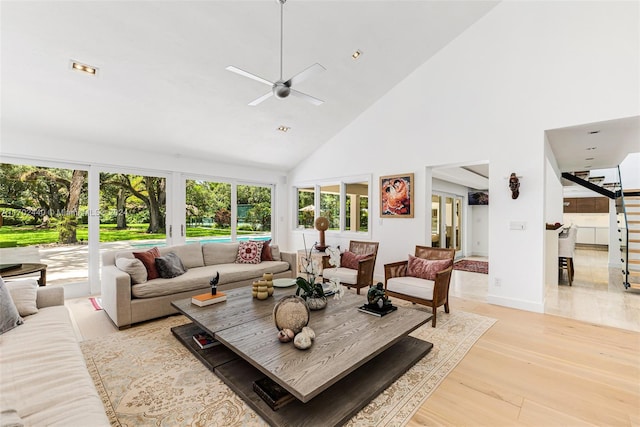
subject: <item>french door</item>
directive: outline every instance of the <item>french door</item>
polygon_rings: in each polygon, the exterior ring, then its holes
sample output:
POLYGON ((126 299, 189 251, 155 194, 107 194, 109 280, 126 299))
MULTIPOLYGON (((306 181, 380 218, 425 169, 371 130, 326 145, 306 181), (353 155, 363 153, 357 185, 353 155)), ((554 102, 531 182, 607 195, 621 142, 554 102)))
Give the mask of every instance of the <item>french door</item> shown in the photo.
POLYGON ((460 256, 462 249, 463 225, 463 200, 462 196, 444 193, 432 193, 431 225, 432 247, 451 248, 456 249, 456 256, 460 256))

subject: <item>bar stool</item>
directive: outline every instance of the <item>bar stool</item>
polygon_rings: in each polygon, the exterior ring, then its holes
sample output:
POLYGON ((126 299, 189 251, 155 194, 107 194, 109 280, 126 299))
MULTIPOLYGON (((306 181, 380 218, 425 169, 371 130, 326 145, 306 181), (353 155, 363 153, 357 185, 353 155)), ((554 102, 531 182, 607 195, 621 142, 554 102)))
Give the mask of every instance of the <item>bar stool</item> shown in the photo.
POLYGON ((566 237, 561 237, 558 239, 559 273, 560 278, 564 269, 566 269, 568 278, 569 286, 572 286, 575 270, 573 261, 577 236, 577 226, 573 225, 570 228, 566 237))

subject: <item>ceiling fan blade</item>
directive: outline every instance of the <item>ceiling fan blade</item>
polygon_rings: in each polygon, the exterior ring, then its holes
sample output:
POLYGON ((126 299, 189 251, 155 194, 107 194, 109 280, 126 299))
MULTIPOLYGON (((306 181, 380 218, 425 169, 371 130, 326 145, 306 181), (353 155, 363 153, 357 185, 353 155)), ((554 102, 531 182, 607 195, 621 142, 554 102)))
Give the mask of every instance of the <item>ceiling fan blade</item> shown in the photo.
POLYGON ((301 72, 289 79, 284 85, 291 87, 298 84, 313 75, 326 70, 321 64, 315 63, 301 72))
POLYGON ((315 105, 320 105, 324 103, 325 102, 321 100, 312 96, 308 95, 293 89, 290 89, 290 94, 302 99, 304 99, 311 103, 315 105))
POLYGON ((265 84, 271 86, 275 85, 274 84, 274 83, 267 80, 256 75, 243 70, 233 66, 229 66, 225 68, 227 70, 243 76, 265 84))
POLYGON ((266 94, 256 99, 248 104, 250 106, 255 106, 261 103, 270 97, 273 96, 273 92, 271 91, 266 94))

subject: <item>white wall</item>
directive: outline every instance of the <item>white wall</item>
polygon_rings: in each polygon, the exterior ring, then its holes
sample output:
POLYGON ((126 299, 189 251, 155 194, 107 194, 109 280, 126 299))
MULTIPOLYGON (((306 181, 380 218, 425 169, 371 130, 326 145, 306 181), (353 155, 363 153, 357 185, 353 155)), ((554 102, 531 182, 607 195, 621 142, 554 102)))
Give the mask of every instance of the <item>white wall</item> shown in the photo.
MULTIPOLYGON (((374 219, 370 237, 381 244, 375 273, 380 274, 384 263, 404 258, 414 247, 427 241, 430 199, 420 195, 431 194, 431 167, 454 163, 476 163, 482 159, 490 162, 489 248, 490 268, 488 302, 542 312, 544 303, 544 269, 543 264, 546 180, 544 130, 631 116, 639 114, 638 2, 503 2, 382 98, 289 174, 291 183, 341 175, 374 172, 374 191, 370 209, 377 213, 379 202, 377 181, 380 175, 414 172, 416 180, 415 218, 411 219, 374 219), (508 176, 512 171, 521 177, 520 197, 514 201, 508 188, 508 176), (526 230, 510 231, 510 222, 526 223, 526 230)), ((299 236, 293 233, 289 245, 300 247, 299 236)))
POLYGON ((470 212, 471 230, 471 237, 470 254, 477 256, 489 256, 489 207, 485 205, 475 205, 469 207, 470 212))

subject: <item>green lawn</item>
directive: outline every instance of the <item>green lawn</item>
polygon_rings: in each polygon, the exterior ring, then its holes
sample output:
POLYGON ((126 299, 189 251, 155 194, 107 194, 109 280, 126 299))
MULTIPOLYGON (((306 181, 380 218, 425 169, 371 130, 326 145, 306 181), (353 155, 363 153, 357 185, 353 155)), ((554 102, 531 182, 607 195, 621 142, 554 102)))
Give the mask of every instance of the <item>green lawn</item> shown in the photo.
MULTIPOLYGON (((28 246, 32 245, 56 243, 58 240, 58 232, 55 227, 48 229, 37 229, 32 226, 4 226, 0 228, 0 247, 28 246)), ((107 242, 133 240, 166 239, 165 233, 146 233, 148 224, 129 224, 127 230, 116 230, 115 224, 102 224, 100 227, 100 242, 107 242)), ((230 229, 215 229, 200 227, 189 227, 187 230, 187 237, 230 236, 230 229)), ((80 241, 88 241, 88 225, 79 225, 77 231, 77 239, 80 241)), ((247 234, 253 234, 253 232, 247 231, 238 231, 238 235, 247 234)))

